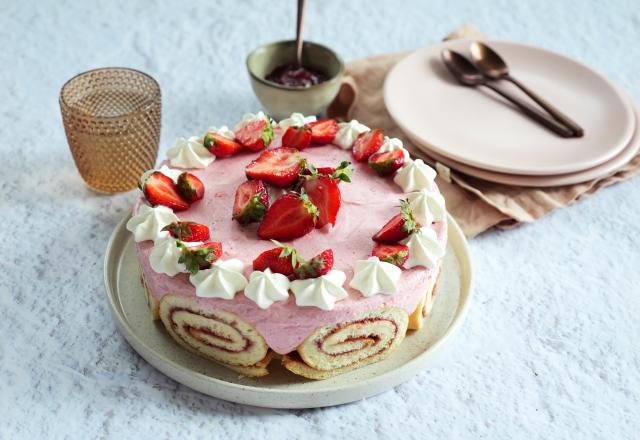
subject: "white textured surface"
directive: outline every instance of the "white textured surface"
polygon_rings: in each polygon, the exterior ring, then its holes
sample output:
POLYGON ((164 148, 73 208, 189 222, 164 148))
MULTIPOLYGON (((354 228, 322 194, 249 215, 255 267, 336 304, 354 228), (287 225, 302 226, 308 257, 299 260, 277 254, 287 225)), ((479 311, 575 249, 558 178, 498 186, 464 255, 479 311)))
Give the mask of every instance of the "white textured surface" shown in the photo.
MULTIPOLYGON (((472 241, 476 270, 476 296, 467 321, 452 349, 437 367, 384 395, 341 407, 300 411, 277 411, 239 406, 203 396, 171 381, 142 361, 119 335, 107 311, 102 282, 102 257, 109 234, 134 201, 134 192, 111 197, 87 191, 76 171, 66 144, 56 99, 61 83, 79 71, 101 66, 124 65, 143 69, 159 80, 163 91, 162 152, 180 136, 187 136, 212 125, 233 124, 244 111, 258 109, 244 70, 244 54, 261 43, 290 37, 293 29, 294 0, 275 2, 269 11, 262 2, 191 2, 113 1, 95 2, 29 1, 3 2, 0 18, 0 126, 1 178, 0 206, 4 226, 0 265, 0 438, 301 438, 504 438, 637 438, 640 428, 640 318, 640 179, 622 183, 533 224, 508 232, 490 232, 472 241)), ((490 35, 536 44, 571 55, 593 66, 640 99, 640 12, 635 1, 467 1, 392 2, 385 1, 309 1, 307 35, 338 50, 346 60, 378 53, 411 49, 435 40, 468 19, 490 35)))

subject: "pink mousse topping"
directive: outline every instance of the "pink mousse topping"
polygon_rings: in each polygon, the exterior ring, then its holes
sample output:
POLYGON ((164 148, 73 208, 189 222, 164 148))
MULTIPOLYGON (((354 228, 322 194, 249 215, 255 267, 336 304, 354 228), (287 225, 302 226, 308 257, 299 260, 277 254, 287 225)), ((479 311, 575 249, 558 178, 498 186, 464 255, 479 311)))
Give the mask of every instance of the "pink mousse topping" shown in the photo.
MULTIPOLYGON (((149 255, 154 244, 150 241, 136 243, 138 257, 151 292, 158 300, 170 293, 194 298, 201 307, 223 309, 236 314, 256 327, 271 348, 280 355, 292 352, 318 327, 350 320, 369 310, 387 306, 400 307, 411 313, 415 310, 431 279, 438 274, 440 263, 433 269, 418 267, 403 271, 398 286, 398 293, 391 295, 375 295, 368 298, 348 286, 353 276, 353 267, 356 260, 368 258, 375 244, 371 238, 399 209, 399 199, 405 198, 404 192, 391 179, 378 177, 365 163, 352 163, 353 172, 352 183, 340 183, 342 202, 335 227, 327 225, 289 243, 297 249, 303 257, 310 258, 330 247, 334 252, 334 269, 343 271, 347 277, 344 287, 350 296, 336 303, 332 311, 324 311, 315 307, 298 307, 291 292, 288 300, 275 303, 264 311, 239 291, 233 300, 197 297, 186 273, 172 277, 154 272, 150 266, 149 255)), ((203 170, 189 170, 203 181, 206 189, 204 199, 195 203, 187 210, 175 214, 182 220, 195 221, 210 226, 211 240, 223 242, 223 259, 237 258, 244 262, 247 280, 252 270, 252 262, 261 253, 274 247, 273 243, 257 238, 257 223, 244 227, 231 219, 235 190, 245 179, 245 166, 256 157, 256 153, 247 152, 228 158, 218 159, 203 170)), ((354 162, 349 151, 330 145, 305 149, 301 154, 315 167, 336 166, 343 160, 354 162)), ((432 224, 443 247, 447 239, 447 222, 443 221, 432 224)), ((143 201, 142 197, 133 209, 135 214, 143 201)), ((271 191, 273 201, 278 190, 271 191)))

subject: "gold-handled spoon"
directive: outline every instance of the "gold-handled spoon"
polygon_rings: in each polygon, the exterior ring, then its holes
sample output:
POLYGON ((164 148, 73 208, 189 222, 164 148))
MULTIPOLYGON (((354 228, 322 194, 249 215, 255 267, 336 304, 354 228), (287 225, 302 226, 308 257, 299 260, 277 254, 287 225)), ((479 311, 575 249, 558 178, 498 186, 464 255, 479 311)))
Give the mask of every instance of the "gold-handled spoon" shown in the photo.
POLYGON ((479 71, 470 60, 459 53, 448 49, 443 49, 441 55, 445 65, 453 76, 462 84, 473 87, 484 86, 494 91, 515 105, 528 116, 563 137, 574 137, 573 131, 566 126, 551 118, 547 115, 532 108, 518 98, 503 90, 496 86, 479 71))
POLYGON ((486 77, 497 80, 502 79, 509 81, 518 87, 546 111, 554 118, 571 129, 574 133, 574 137, 583 137, 584 131, 580 126, 559 110, 536 94, 522 83, 511 75, 507 65, 500 55, 488 46, 480 42, 473 42, 470 46, 470 50, 474 64, 486 77))
POLYGON ((302 67, 302 56, 303 40, 302 36, 303 30, 303 25, 306 0, 298 0, 297 18, 296 35, 296 58, 298 67, 302 67))

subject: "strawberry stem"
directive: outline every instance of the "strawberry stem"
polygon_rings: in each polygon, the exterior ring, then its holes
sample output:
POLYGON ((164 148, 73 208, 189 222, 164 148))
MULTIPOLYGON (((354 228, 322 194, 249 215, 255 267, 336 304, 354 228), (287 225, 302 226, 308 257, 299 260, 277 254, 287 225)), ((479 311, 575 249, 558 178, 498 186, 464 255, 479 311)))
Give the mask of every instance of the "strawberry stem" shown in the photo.
POLYGON ((344 182, 351 183, 352 170, 347 167, 352 163, 348 161, 342 161, 339 166, 335 171, 332 176, 335 179, 340 180, 344 182))
POLYGON ((294 268, 305 263, 305 261, 299 254, 296 249, 290 246, 284 244, 276 240, 272 239, 271 241, 278 247, 282 248, 280 255, 279 253, 279 258, 283 258, 290 257, 292 266, 294 268))
POLYGON ((401 211, 403 223, 403 228, 409 235, 419 229, 417 227, 417 223, 413 214, 413 212, 408 199, 404 200, 401 199, 400 202, 401 211))
POLYGON ((304 188, 301 188, 299 194, 300 198, 302 201, 304 206, 309 214, 311 214, 316 220, 319 216, 319 211, 317 207, 312 203, 305 191, 304 188))
POLYGON ((182 253, 177 262, 185 264, 187 271, 193 275, 202 269, 207 269, 211 267, 212 263, 216 261, 219 258, 215 251, 215 248, 207 246, 196 249, 192 249, 188 247, 181 241, 177 241, 177 246, 182 249, 182 253))

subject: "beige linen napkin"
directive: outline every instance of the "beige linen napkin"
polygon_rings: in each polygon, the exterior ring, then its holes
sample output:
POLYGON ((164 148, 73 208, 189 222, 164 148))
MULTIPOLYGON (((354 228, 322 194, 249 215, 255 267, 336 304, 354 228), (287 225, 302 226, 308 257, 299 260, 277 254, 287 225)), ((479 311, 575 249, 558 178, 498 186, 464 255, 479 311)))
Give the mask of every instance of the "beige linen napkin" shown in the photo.
MULTIPOLYGON (((600 178, 578 184, 548 188, 531 188, 505 185, 486 181, 462 174, 435 161, 412 146, 392 120, 386 110, 383 98, 383 84, 387 73, 407 52, 375 56, 347 63, 344 82, 339 94, 328 110, 329 116, 344 119, 356 119, 370 126, 380 128, 388 135, 402 139, 411 154, 423 158, 440 172, 436 182, 447 200, 447 208, 460 225, 467 237, 473 237, 494 226, 501 228, 510 228, 524 222, 533 222, 556 208, 565 206, 581 198, 592 194, 604 187, 640 174, 640 154, 634 157, 629 163, 618 170, 600 178)), ((445 38, 484 38, 478 30, 467 24, 445 38)))

